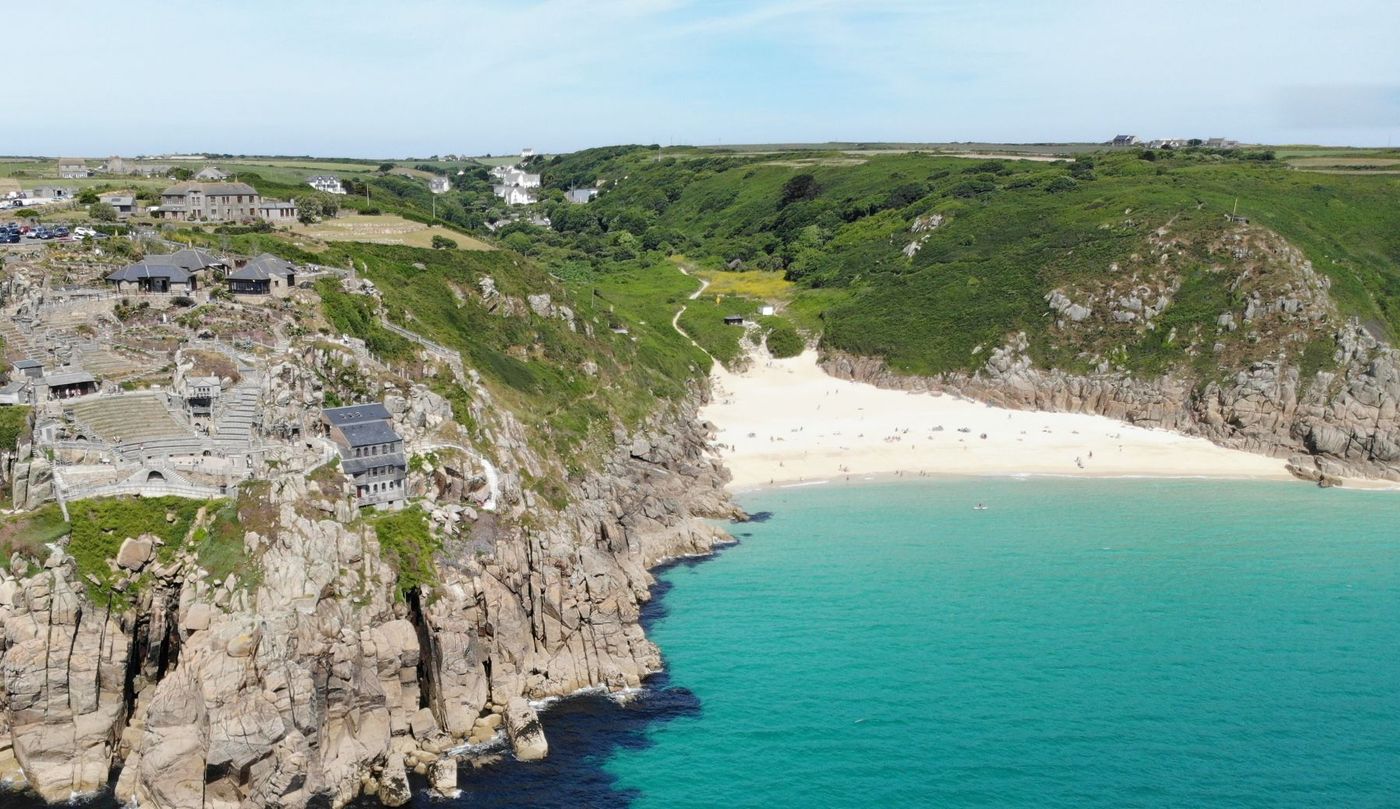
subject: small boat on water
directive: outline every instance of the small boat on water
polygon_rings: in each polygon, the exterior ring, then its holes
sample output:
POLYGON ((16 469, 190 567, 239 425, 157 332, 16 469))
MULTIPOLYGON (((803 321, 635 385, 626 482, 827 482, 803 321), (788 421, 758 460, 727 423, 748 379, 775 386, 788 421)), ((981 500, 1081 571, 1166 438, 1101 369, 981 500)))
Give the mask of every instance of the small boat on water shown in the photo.
POLYGON ((988 510, 988 506, 982 503, 979 503, 974 506, 974 510, 979 511, 983 511, 988 510))

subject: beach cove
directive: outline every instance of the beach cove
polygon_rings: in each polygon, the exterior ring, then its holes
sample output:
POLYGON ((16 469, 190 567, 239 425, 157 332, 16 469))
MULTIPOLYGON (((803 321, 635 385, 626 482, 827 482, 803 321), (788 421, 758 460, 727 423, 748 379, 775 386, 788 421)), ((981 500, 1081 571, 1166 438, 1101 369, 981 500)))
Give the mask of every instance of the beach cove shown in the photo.
POLYGON ((818 365, 815 350, 796 357, 782 360, 755 354, 747 370, 735 373, 717 364, 712 374, 712 398, 700 415, 717 427, 716 444, 738 490, 782 484, 844 480, 863 476, 994 475, 1029 475, 1199 477, 1292 481, 1281 459, 1220 447, 1205 439, 1137 427, 1102 416, 1003 409, 960 397, 890 390, 828 376, 818 365))

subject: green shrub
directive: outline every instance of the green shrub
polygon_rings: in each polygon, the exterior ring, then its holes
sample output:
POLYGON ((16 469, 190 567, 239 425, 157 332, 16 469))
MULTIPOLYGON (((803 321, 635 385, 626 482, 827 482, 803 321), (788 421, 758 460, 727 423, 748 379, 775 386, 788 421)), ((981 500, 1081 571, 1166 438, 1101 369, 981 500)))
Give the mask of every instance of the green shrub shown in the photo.
POLYGON ((785 319, 774 317, 769 317, 762 320, 766 330, 766 345, 770 354, 776 358, 787 358, 797 356, 805 349, 805 342, 793 325, 785 319))
POLYGON ((411 591, 437 582, 434 555, 441 549, 441 542, 432 535, 426 513, 419 506, 412 506, 401 511, 382 514, 371 518, 380 545, 382 558, 396 573, 398 594, 402 597, 411 591))

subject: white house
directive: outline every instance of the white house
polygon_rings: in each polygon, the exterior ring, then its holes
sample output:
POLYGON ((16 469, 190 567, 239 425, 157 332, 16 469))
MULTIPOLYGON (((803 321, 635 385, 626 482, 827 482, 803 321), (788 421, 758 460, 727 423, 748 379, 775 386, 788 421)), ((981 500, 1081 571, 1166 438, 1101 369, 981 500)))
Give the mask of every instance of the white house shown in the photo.
POLYGON ((450 181, 445 177, 432 177, 429 182, 430 191, 435 194, 441 194, 450 190, 451 186, 450 181))
POLYGON ((568 202, 575 204, 585 204, 598 196, 598 189, 594 187, 588 188, 574 188, 566 192, 566 198, 568 202))
POLYGON ((343 195, 347 193, 342 183, 339 179, 329 175, 319 175, 308 178, 307 184, 314 189, 325 193, 337 195, 343 195))
POLYGON ((531 147, 525 147, 521 149, 520 156, 522 159, 532 157, 535 155, 535 150, 531 147))
POLYGON ((509 205, 524 205, 535 201, 533 190, 521 186, 513 185, 497 185, 492 187, 494 193, 509 205))
POLYGON ((541 175, 528 173, 516 167, 512 166, 506 168, 502 174, 503 184, 519 186, 526 188, 538 188, 541 184, 541 175))

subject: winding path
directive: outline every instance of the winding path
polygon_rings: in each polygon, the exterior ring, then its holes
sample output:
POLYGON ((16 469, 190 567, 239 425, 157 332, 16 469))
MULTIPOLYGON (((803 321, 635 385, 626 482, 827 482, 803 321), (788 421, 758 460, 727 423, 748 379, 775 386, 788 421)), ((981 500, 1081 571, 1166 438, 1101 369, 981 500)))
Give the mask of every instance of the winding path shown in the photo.
MULTIPOLYGON (((678 334, 685 338, 694 346, 711 359, 712 362, 718 364, 718 360, 706 350, 679 326, 679 320, 688 307, 683 304, 672 319, 672 327, 678 334)), ((698 278, 701 287, 688 296, 688 300, 696 300, 709 286, 710 282, 703 278, 698 278)), ((687 269, 682 265, 677 267, 683 275, 691 276, 687 269)))

